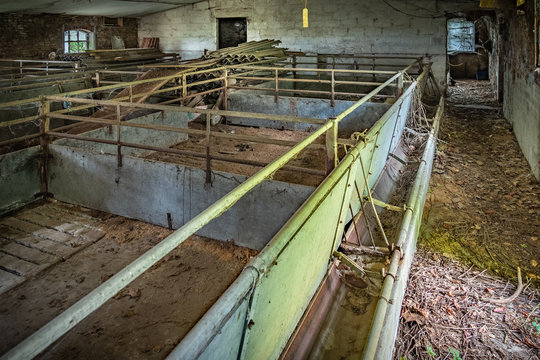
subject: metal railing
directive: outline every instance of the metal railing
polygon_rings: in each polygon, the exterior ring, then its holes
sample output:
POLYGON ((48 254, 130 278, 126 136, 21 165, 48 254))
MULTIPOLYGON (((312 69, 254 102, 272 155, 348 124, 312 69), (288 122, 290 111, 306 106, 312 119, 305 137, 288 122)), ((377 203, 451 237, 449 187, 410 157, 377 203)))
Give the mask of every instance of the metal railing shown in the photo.
MULTIPOLYGON (((373 88, 384 84, 385 88, 393 87, 393 95, 377 93, 369 98, 377 98, 396 97, 401 94, 404 82, 403 75, 412 68, 422 63, 416 59, 400 72, 389 71, 327 69, 296 68, 290 69, 272 67, 239 65, 199 70, 191 68, 183 68, 171 75, 128 82, 110 84, 93 88, 73 91, 56 95, 65 99, 62 103, 67 104, 82 102, 72 98, 93 94, 97 92, 124 90, 113 100, 132 103, 141 102, 149 96, 159 96, 165 93, 174 94, 173 98, 160 102, 161 106, 176 103, 184 104, 192 98, 217 92, 223 92, 223 109, 227 111, 228 99, 228 90, 237 89, 256 91, 266 91, 273 90, 277 102, 280 94, 303 94, 329 97, 333 107, 336 99, 341 96, 358 99, 369 94, 367 93, 337 91, 336 87, 343 85, 359 86, 363 88, 373 88), (347 80, 339 79, 337 75, 345 75, 355 77, 366 75, 379 75, 393 78, 392 82, 369 82, 357 80, 347 80), (329 91, 304 89, 287 88, 279 85, 284 83, 301 84, 325 84, 330 86, 329 91), (297 78, 301 73, 310 74, 325 75, 329 76, 329 80, 322 79, 318 80, 297 78), (263 82, 274 82, 273 89, 257 86, 247 86, 254 81, 263 82), (147 84, 160 84, 159 89, 147 91, 138 91, 147 84), (210 90, 199 91, 191 90, 204 85, 210 90)), ((0 110, 42 102, 42 97, 34 97, 29 99, 0 103, 0 110)), ((31 116, 0 122, 0 129, 37 120, 44 114, 37 114, 31 116)), ((66 109, 58 110, 57 114, 73 113, 79 110, 87 110, 105 103, 88 103, 74 107, 70 105, 66 109)), ((36 133, 0 142, 0 146, 8 145, 38 137, 36 133)), ((100 71, 94 78, 102 83, 100 74, 121 74, 125 72, 113 71, 100 71)))
MULTIPOLYGON (((188 99, 187 89, 198 84, 205 84, 214 81, 224 83, 213 91, 222 90, 227 94, 230 67, 194 72, 187 72, 177 75, 155 79, 136 81, 122 86, 131 89, 129 98, 130 102, 85 99, 68 96, 48 96, 39 98, 40 104, 40 113, 37 117, 40 121, 42 148, 46 149, 51 138, 67 138, 108 143, 117 146, 118 166, 122 166, 121 147, 131 147, 161 151, 173 151, 173 150, 123 142, 120 129, 125 126, 187 133, 202 135, 202 132, 189 129, 123 122, 121 118, 121 107, 162 111, 197 112, 207 116, 205 133, 208 150, 211 136, 223 136, 211 131, 210 120, 211 115, 250 117, 270 120, 302 122, 321 126, 273 162, 264 166, 261 170, 195 217, 158 244, 80 300, 3 356, 2 359, 27 359, 37 355, 90 314, 197 231, 231 207, 246 193, 281 169, 286 169, 287 163, 308 147, 316 144, 317 139, 324 136, 327 161, 327 174, 338 165, 338 124, 362 105, 375 97, 383 90, 395 82, 402 84, 406 69, 396 72, 385 81, 379 85, 337 117, 324 120, 277 115, 237 112, 222 110, 209 110, 159 104, 145 104, 132 102, 137 95, 132 93, 134 86, 152 81, 163 80, 181 80, 181 84, 168 89, 182 89, 182 96, 177 101, 188 99), (50 123, 53 118, 94 123, 103 126, 117 126, 117 139, 105 141, 51 130, 50 123), (75 115, 64 115, 71 110, 99 106, 115 109, 116 119, 82 117, 75 115), (188 76, 218 71, 223 75, 216 78, 190 83, 186 82, 188 76), (51 111, 51 104, 55 102, 80 103, 84 105, 58 111, 51 111)), ((379 132, 382 125, 374 125, 370 132, 379 132)), ((206 150, 207 161, 217 159, 206 150)), ((121 85, 110 85, 101 88, 115 88, 121 85)), ((283 69, 277 68, 269 71, 279 72, 283 69)), ((248 67, 249 71, 260 70, 248 67)), ((80 91, 76 94, 83 94, 87 91, 80 91)), ((3 103, 0 107, 9 106, 3 103)), ((359 155, 355 152, 354 159, 359 155)))

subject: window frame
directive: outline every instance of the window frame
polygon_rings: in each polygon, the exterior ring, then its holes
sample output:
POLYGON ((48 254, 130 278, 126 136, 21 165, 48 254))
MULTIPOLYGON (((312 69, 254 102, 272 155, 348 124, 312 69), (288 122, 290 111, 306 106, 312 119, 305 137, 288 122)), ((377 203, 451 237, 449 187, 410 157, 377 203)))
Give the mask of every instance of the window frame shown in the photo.
POLYGON ((65 54, 72 54, 83 53, 87 50, 91 50, 95 49, 95 42, 94 33, 91 31, 83 29, 72 29, 68 30, 65 30, 63 36, 63 49, 65 54))
POLYGON ((447 52, 455 52, 472 53, 476 52, 476 36, 475 31, 476 31, 474 22, 470 21, 463 17, 458 18, 447 19, 447 52), (454 45, 459 42, 461 42, 457 48, 450 47, 454 45), (459 26, 452 27, 452 23, 453 23, 459 26), (461 29, 461 33, 457 30, 461 29), (452 31, 453 28, 457 31, 452 31))

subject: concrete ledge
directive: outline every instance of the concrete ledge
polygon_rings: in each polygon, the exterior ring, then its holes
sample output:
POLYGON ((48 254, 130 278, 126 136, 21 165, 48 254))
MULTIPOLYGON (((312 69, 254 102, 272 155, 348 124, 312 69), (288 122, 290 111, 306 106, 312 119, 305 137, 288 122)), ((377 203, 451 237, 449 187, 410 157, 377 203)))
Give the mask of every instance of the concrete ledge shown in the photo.
MULTIPOLYGON (((80 149, 57 145, 50 145, 51 158, 49 162, 49 190, 58 200, 141 220, 163 226, 168 226, 167 214, 170 214, 173 228, 178 228, 244 181, 247 177, 221 172, 212 172, 213 185, 205 184, 206 172, 200 169, 127 156, 123 157, 123 166, 118 169, 115 155, 94 153, 85 149, 80 149)), ((235 244, 260 250, 285 223, 316 188, 312 187, 275 181, 265 181, 238 201, 232 208, 200 230, 197 234, 224 241, 233 240, 235 244)))
MULTIPOLYGON (((240 90, 242 91, 231 91, 228 98, 228 109, 234 111, 253 112, 325 119, 338 116, 355 103, 354 101, 336 100, 333 108, 329 100, 325 99, 279 96, 276 104, 273 95, 256 94, 252 91, 240 90)), ((347 137, 353 132, 368 129, 390 108, 390 104, 380 103, 365 103, 344 119, 339 125, 340 137, 347 137)), ((233 124, 291 130, 302 130, 306 131, 318 128, 320 126, 301 123, 275 121, 247 118, 228 117, 227 121, 233 124)))
MULTIPOLYGON (((188 139, 187 134, 131 127, 122 127, 121 132, 121 141, 155 146, 168 147, 188 139)), ((129 123, 163 125, 181 128, 188 128, 189 113, 166 111, 164 112, 157 112, 130 120, 124 122, 129 123)), ((54 142, 54 144, 73 147, 101 153, 113 154, 117 154, 117 147, 113 145, 70 139, 61 139, 54 142)), ((107 126, 102 128, 87 132, 81 135, 97 139, 117 140, 117 126, 107 126)), ((122 152, 123 155, 145 156, 153 152, 147 150, 123 147, 122 152)))

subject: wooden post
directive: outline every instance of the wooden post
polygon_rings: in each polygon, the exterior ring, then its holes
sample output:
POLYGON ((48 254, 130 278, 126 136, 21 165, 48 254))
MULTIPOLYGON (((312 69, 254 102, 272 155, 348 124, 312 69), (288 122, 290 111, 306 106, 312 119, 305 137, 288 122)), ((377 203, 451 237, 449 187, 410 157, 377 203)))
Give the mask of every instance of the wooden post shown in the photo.
POLYGON ((338 158, 337 154, 338 146, 337 148, 338 128, 338 123, 335 118, 331 118, 327 121, 331 121, 334 125, 326 131, 326 174, 328 175, 337 165, 338 158))
POLYGON ((98 71, 96 71, 96 87, 100 87, 101 79, 101 73, 98 71))

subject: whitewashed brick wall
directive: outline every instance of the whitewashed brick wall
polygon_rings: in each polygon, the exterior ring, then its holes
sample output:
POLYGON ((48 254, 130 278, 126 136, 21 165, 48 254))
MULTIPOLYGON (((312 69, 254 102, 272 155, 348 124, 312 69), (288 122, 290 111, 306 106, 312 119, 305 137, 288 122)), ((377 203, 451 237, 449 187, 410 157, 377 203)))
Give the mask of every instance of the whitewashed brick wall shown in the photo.
POLYGON ((360 0, 308 0, 309 28, 302 28, 302 14, 303 2, 299 0, 210 0, 144 17, 140 20, 139 37, 159 37, 162 50, 180 53, 183 59, 200 57, 204 49, 215 50, 217 46, 217 17, 246 17, 248 23, 247 40, 278 39, 282 41, 281 45, 291 50, 317 53, 392 54, 433 55, 435 74, 441 81, 445 80, 446 54, 446 21, 445 17, 429 18, 433 13, 444 14, 435 0, 399 1, 390 1, 402 11, 422 17, 414 17, 395 11, 382 1, 360 0))

